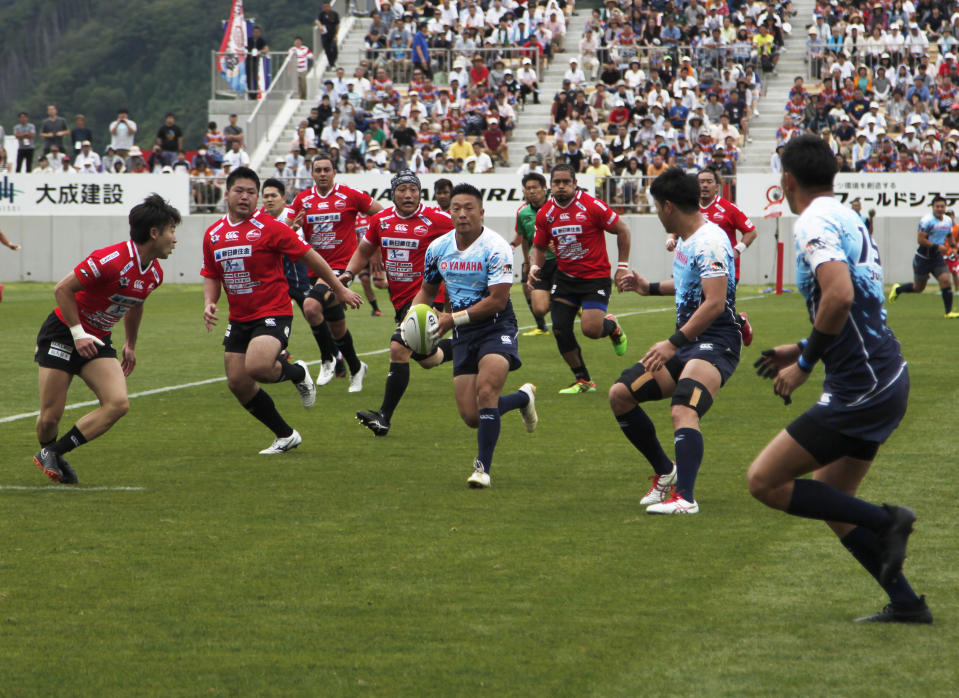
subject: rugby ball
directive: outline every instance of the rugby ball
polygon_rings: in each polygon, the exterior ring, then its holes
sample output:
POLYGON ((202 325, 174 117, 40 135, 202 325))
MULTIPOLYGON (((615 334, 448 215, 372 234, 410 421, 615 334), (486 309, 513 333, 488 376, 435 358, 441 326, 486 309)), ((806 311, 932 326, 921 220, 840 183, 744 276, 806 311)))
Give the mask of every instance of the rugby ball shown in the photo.
POLYGON ((411 307, 402 321, 400 327, 400 331, 403 341, 414 353, 427 355, 434 349, 435 343, 431 337, 431 333, 437 329, 439 321, 437 316, 431 307, 425 304, 419 304, 411 307))

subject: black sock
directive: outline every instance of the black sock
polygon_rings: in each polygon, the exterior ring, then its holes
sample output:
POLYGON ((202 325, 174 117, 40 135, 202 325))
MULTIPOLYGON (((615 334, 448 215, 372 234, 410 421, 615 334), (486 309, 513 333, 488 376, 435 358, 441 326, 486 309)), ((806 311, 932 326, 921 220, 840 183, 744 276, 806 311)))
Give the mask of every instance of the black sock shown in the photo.
POLYGON ((948 314, 952 311, 953 299, 953 293, 951 288, 947 289, 942 289, 942 298, 945 308, 945 313, 948 314))
POLYGON ((361 368, 361 363, 355 351, 351 334, 348 330, 340 339, 334 339, 335 344, 342 354, 344 359, 347 363, 351 374, 356 374, 361 368))
POLYGON ((838 521, 866 527, 873 531, 880 531, 890 523, 890 515, 886 509, 844 493, 823 482, 806 478, 794 480, 793 492, 786 512, 794 515, 827 521, 838 521))
POLYGON ((275 382, 279 383, 288 380, 295 383, 301 383, 306 377, 306 371, 304 367, 298 364, 292 364, 284 357, 278 359, 281 368, 281 372, 279 378, 275 382))
POLYGON ((62 455, 87 442, 87 440, 79 430, 75 424, 64 437, 47 446, 47 450, 62 455))
POLYGON ((658 475, 666 475, 672 471, 673 464, 663 449, 656 435, 655 426, 642 408, 637 405, 634 409, 622 415, 616 416, 617 423, 627 438, 646 458, 658 475))
POLYGON ((532 302, 530 297, 526 297, 526 302, 529 309, 534 318, 537 322, 537 327, 542 321, 542 319, 537 317, 536 316, 533 310, 532 302))
POLYGON ((910 283, 901 284, 896 293, 897 296, 906 293, 914 293, 914 285, 911 281, 910 283))
POLYGON ((443 359, 441 363, 445 363, 453 360, 452 338, 446 338, 439 341, 437 348, 443 350, 443 359))
POLYGON ((53 444, 56 442, 57 438, 56 434, 53 438, 45 442, 40 442, 41 449, 42 448, 48 448, 53 444))
POLYGON ((536 320, 537 327, 540 331, 544 332, 548 331, 547 328, 544 317, 540 317, 534 316, 536 320))
POLYGON ((407 388, 410 378, 410 364, 406 362, 390 362, 389 372, 387 376, 383 401, 379 411, 384 417, 388 423, 407 388))
POLYGON ((617 323, 614 321, 604 317, 603 324, 603 328, 602 332, 601 337, 606 337, 612 334, 616 331, 617 327, 617 323))
POLYGON ((375 298, 373 299, 368 299, 369 304, 370 303, 372 310, 377 311, 379 311, 378 303, 376 299, 375 298))
POLYGON ((579 361, 579 365, 571 369, 576 379, 588 382, 590 381, 590 375, 582 358, 581 349, 577 346, 576 350, 579 361))
POLYGON ((286 438, 293 434, 293 429, 284 420, 277 410, 272 399, 261 387, 254 397, 243 407, 266 426, 279 438, 286 438))
POLYGON ((676 490, 686 501, 693 502, 695 480, 703 458, 704 450, 704 443, 702 435, 699 430, 688 427, 677 429, 674 434, 674 441, 676 456, 677 477, 676 490))
POLYGON ((311 327, 312 332, 315 340, 321 353, 321 360, 327 362, 333 360, 336 353, 336 346, 332 337, 328 324, 325 319, 319 324, 311 327))
MULTIPOLYGON (((854 557, 872 576, 878 580, 881 564, 881 547, 876 533, 866 528, 860 526, 853 529, 842 538, 841 542, 854 557)), ((901 572, 890 584, 883 588, 889 596, 891 603, 912 604, 919 602, 919 599, 901 572)))

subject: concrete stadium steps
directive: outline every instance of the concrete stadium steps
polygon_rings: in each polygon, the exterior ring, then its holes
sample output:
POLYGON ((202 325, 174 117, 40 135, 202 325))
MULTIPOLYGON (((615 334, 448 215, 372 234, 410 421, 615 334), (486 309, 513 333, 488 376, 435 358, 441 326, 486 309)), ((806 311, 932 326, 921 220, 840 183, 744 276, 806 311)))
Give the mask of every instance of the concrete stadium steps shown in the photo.
POLYGON ((540 82, 540 104, 533 104, 531 100, 527 102, 525 109, 517 111, 517 122, 510 143, 510 151, 511 163, 517 167, 522 163, 522 157, 526 155, 525 146, 537 140, 536 131, 541 128, 549 129, 551 119, 550 115, 553 96, 562 86, 563 76, 570 66, 568 62, 571 57, 579 57, 579 41, 584 33, 586 22, 590 15, 589 9, 580 7, 575 15, 568 16, 567 36, 565 44, 566 49, 565 53, 554 53, 554 60, 542 74, 540 82))
POLYGON ((808 69, 804 60, 807 35, 806 25, 811 24, 815 5, 814 0, 794 0, 793 7, 797 15, 788 19, 793 31, 785 40, 785 51, 781 54, 777 69, 778 75, 768 74, 765 79, 765 93, 759 101, 760 116, 750 118, 750 135, 753 140, 742 149, 738 172, 768 172, 770 158, 776 147, 776 130, 781 126, 788 95, 796 76, 801 75, 808 80, 808 69))
MULTIPOLYGON (((296 110, 273 145, 268 156, 259 166, 258 173, 261 177, 269 176, 274 171, 274 164, 277 158, 285 158, 289 151, 289 146, 296 132, 298 124, 309 115, 310 109, 318 103, 318 98, 312 97, 305 100, 297 100, 299 104, 296 110)), ((364 38, 371 22, 370 18, 356 17, 353 26, 341 43, 338 56, 338 65, 344 68, 346 76, 351 77, 360 61, 360 52, 364 47, 364 38)), ((324 80, 335 75, 335 70, 326 66, 325 55, 315 57, 318 66, 309 73, 310 95, 317 94, 324 80), (326 69, 322 72, 318 70, 321 66, 326 69)))

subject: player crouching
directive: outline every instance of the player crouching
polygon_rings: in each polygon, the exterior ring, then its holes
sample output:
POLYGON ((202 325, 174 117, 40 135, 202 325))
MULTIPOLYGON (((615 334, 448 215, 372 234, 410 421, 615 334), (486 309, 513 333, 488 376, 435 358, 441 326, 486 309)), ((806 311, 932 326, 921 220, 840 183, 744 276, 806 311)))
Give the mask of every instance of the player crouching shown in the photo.
POLYGON ((127 412, 129 407, 125 377, 131 374, 136 364, 135 348, 145 300, 163 281, 163 272, 156 260, 167 258, 176 245, 175 229, 181 220, 179 212, 154 193, 129 211, 130 240, 95 251, 74 268, 54 289, 57 306, 44 323, 37 337, 35 360, 39 364, 40 410, 36 425, 36 433, 42 448, 34 457, 34 462, 51 480, 65 484, 78 484, 77 474, 64 457, 66 453, 103 434, 127 412), (98 397, 100 406, 77 421, 67 434, 58 440, 57 431, 65 407, 68 389, 75 375, 79 375, 98 397), (119 362, 111 342, 112 328, 122 317, 126 335, 119 362))
POLYGON ((741 342, 735 307, 735 285, 733 251, 726 234, 715 224, 707 221, 699 210, 699 187, 696 179, 679 168, 671 168, 655 179, 649 189, 666 232, 679 237, 673 264, 673 280, 651 283, 633 271, 616 282, 620 291, 634 290, 641 295, 675 295, 677 315, 676 332, 668 339, 653 345, 640 362, 625 371, 608 392, 611 408, 623 433, 653 466, 652 486, 641 501, 649 514, 696 514, 700 508, 693 495, 695 480, 704 455, 704 444, 699 422, 738 365, 741 342), (655 427, 638 403, 671 397, 671 413, 674 430, 675 464, 669 460, 656 436, 655 427))

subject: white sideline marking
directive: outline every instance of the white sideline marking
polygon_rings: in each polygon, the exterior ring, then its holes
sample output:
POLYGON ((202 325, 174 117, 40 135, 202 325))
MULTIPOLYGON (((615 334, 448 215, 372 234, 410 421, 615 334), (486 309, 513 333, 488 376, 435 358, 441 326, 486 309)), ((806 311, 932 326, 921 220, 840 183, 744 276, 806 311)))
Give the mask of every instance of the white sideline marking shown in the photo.
POLYGON ((5 490, 23 491, 78 492, 122 491, 145 491, 146 488, 134 486, 113 486, 87 487, 68 485, 57 486, 53 485, 39 486, 22 486, 0 485, 0 491, 5 490))
MULTIPOLYGON (((138 392, 128 395, 130 399, 179 390, 226 381, 225 376, 138 392)), ((649 309, 615 314, 617 318, 670 311, 674 311, 673 305, 662 308, 649 309)), ((7 423, 30 418, 34 418, 39 415, 39 411, 28 412, 0 418, 0 423, 7 423)), ((65 406, 65 411, 85 407, 98 405, 99 401, 85 401, 65 406)), ((372 356, 389 352, 389 347, 368 352, 358 353, 358 357, 372 356)), ((765 297, 760 295, 737 299, 737 302, 759 299, 765 297)), ((536 325, 518 327, 519 331, 534 329, 536 325)), ((321 362, 318 360, 305 362, 309 365, 314 365, 321 362)))

